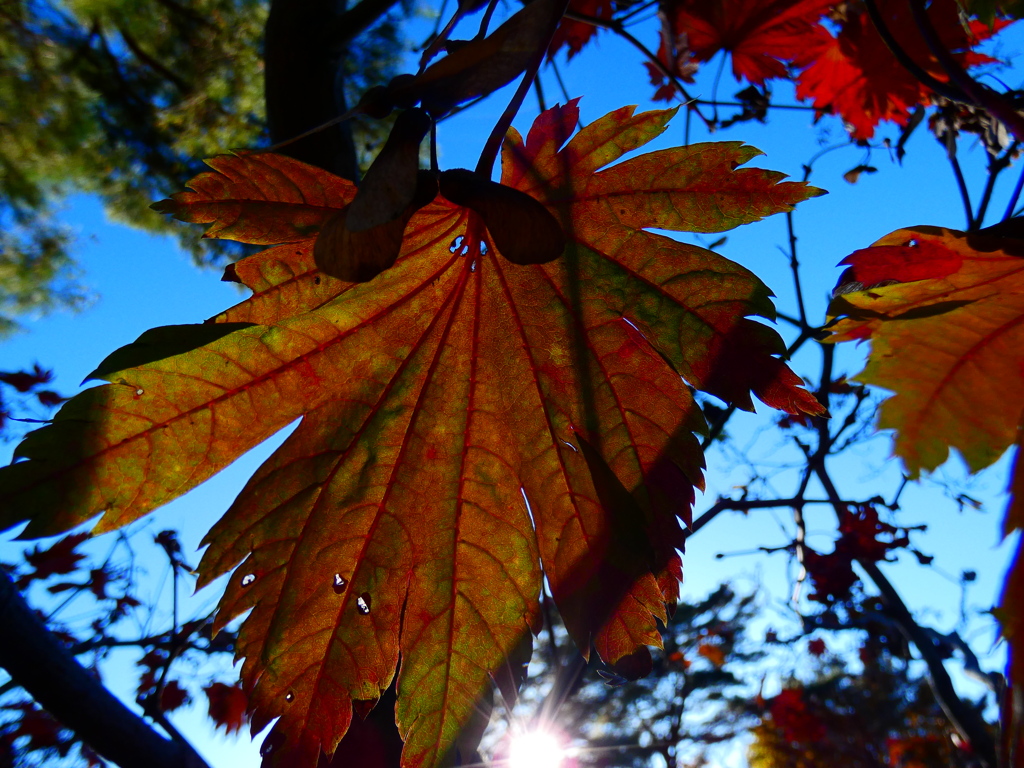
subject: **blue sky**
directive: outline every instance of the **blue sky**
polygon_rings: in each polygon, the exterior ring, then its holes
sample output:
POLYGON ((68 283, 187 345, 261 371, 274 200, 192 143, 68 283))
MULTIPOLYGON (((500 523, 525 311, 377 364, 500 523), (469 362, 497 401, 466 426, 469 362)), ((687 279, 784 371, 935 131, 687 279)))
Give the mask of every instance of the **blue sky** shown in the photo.
MULTIPOLYGON (((56 370, 58 390, 70 394, 104 356, 156 325, 200 322, 244 297, 234 284, 220 282, 218 271, 197 269, 171 241, 108 223, 95 199, 76 197, 69 200, 64 219, 79 233, 77 248, 86 281, 97 297, 91 306, 77 315, 59 313, 25 322, 26 332, 0 344, 0 369, 12 370, 38 363, 56 370)), ((838 276, 837 261, 897 228, 921 224, 963 228, 963 212, 943 151, 923 126, 910 142, 901 168, 884 148, 870 151, 870 163, 880 170, 850 186, 841 174, 865 160, 866 149, 851 147, 828 154, 817 163, 811 181, 830 193, 800 205, 795 217, 810 316, 822 319, 828 295, 838 276)), ((936 555, 935 568, 919 568, 908 555, 886 570, 921 618, 944 632, 957 625, 961 594, 955 582, 962 570, 975 569, 979 575, 968 596, 972 606, 989 607, 996 598, 1008 548, 999 546, 1006 461, 975 480, 966 477, 957 459, 929 478, 908 488, 902 498, 901 523, 929 523, 929 531, 914 540, 924 552, 936 555), (943 485, 965 488, 984 508, 959 510, 943 485)), ((715 558, 715 553, 783 545, 791 534, 786 511, 723 515, 693 540, 685 559, 685 595, 702 595, 720 581, 743 574, 769 587, 780 622, 784 621, 792 571, 783 555, 715 558)), ((636 51, 604 32, 593 46, 562 70, 570 96, 584 96, 580 104, 584 123, 627 103, 649 108, 650 87, 636 51)), ((810 111, 772 111, 768 125, 742 124, 709 138, 750 143, 767 153, 754 163, 800 177, 803 165, 818 149, 845 138, 838 120, 828 117, 815 126, 810 111)), ((182 530, 186 552, 194 552, 203 533, 227 506, 269 448, 266 444, 242 459, 224 473, 136 526, 152 534, 167 527, 182 530)), ((794 295, 784 249, 788 240, 783 216, 733 231, 718 251, 754 271, 776 292, 780 310, 793 312, 794 295)), ((836 474, 848 495, 891 497, 899 483, 900 465, 890 458, 889 438, 883 435, 862 445, 836 474)), ((442 167, 473 167, 482 142, 509 95, 508 89, 443 125, 440 134, 442 167)), ((214 766, 258 765, 258 751, 211 735, 199 712, 175 716, 214 766)), ((697 511, 749 481, 749 472, 730 452, 709 455, 708 490, 697 511)), ((772 417, 741 415, 730 429, 740 447, 749 444, 768 461, 784 458, 777 434, 763 431, 772 417)), ((983 182, 984 150, 968 137, 962 143, 962 161, 976 197, 983 182)), ((827 550, 835 529, 831 511, 809 511, 811 539, 827 550)), ((992 650, 991 624, 976 619, 967 627, 979 653, 992 650)), ((652 148, 683 143, 682 114, 652 148)), ((1014 166, 1006 175, 992 207, 999 212, 1020 169, 1014 166)), ((1024 35, 1010 31, 998 52, 1008 58, 1021 50, 1024 35)), ((819 352, 811 347, 793 363, 802 372, 815 373, 819 352)), ((856 373, 862 351, 850 346, 841 352, 842 370, 856 373)), ((525 132, 537 111, 532 94, 515 125, 525 132)), ((691 91, 709 98, 714 61, 691 91)), ((791 489, 791 476, 781 471, 771 482, 782 497, 791 489)), ((545 81, 548 104, 561 100, 559 87, 549 75, 545 81)), ((195 611, 212 606, 217 596, 209 589, 198 596, 195 611)), ((725 76, 718 96, 728 98, 742 87, 725 76)), ((166 574, 155 560, 149 577, 156 592, 166 574)), ((1010 70, 999 75, 1012 86, 1020 85, 1020 73, 1010 70)), ((694 120, 693 140, 709 139, 694 120)), ((882 126, 879 138, 898 135, 893 126, 882 126)), ((795 103, 780 86, 778 103, 795 103)), ((987 658, 993 669, 1000 657, 998 649, 987 658)), ((115 675, 115 684, 125 689, 131 682, 115 675)), ((1 554, 23 545, 5 544, 1 554)), ((14 447, 0 446, 4 456, 14 447)))

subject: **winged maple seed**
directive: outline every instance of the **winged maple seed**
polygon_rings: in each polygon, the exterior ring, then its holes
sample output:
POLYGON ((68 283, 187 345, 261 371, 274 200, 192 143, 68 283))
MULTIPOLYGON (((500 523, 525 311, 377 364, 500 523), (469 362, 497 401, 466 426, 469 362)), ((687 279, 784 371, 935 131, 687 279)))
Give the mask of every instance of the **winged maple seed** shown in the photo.
POLYGON ((501 189, 454 174, 437 198, 409 216, 396 262, 368 283, 345 283, 316 269, 313 256, 316 230, 354 199, 353 185, 287 158, 266 154, 216 157, 187 191, 157 206, 181 219, 209 224, 208 235, 276 246, 237 263, 227 275, 253 290, 253 296, 201 326, 160 329, 108 358, 94 375, 111 383, 80 394, 18 448, 19 462, 0 471, 0 520, 8 527, 31 516, 24 535, 39 536, 70 528, 102 512, 96 530, 120 527, 197 484, 276 431, 300 418, 295 430, 258 471, 206 538, 200 585, 236 568, 220 605, 219 625, 248 610, 237 644, 256 731, 279 717, 265 746, 269 765, 314 766, 321 750, 332 753, 356 712, 365 712, 398 673, 397 717, 407 766, 434 766, 471 749, 494 682, 514 696, 531 631, 537 631, 542 572, 573 639, 585 654, 593 647, 618 674, 634 677, 651 669, 648 647, 661 644, 656 623, 678 596, 682 528, 702 479, 703 457, 695 435, 706 428, 686 383, 749 410, 752 395, 790 413, 822 414, 824 410, 778 357, 785 349, 776 332, 750 316, 772 317, 769 290, 746 270, 711 252, 648 232, 645 228, 714 233, 784 210, 819 191, 762 169, 736 169, 758 153, 735 142, 662 150, 609 165, 663 132, 673 112, 614 111, 571 136, 579 118, 575 102, 542 113, 525 142, 512 131, 505 145, 501 189), (505 211, 508 187, 530 196, 559 221, 566 244, 561 259, 516 265, 502 257, 494 211, 505 211))

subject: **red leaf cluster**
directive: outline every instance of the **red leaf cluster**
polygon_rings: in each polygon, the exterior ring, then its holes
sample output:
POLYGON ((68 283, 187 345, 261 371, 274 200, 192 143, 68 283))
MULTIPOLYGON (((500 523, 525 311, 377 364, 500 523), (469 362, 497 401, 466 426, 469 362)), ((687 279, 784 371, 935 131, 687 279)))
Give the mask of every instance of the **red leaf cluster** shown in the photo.
MULTIPOLYGON (((548 50, 548 58, 553 58, 556 53, 564 47, 567 48, 567 54, 570 59, 580 51, 583 46, 590 41, 597 31, 597 26, 567 18, 563 18, 555 32, 548 50)), ((611 0, 572 0, 569 4, 569 11, 578 14, 601 19, 610 19, 614 8, 611 0)))
MULTIPOLYGON (((797 98, 810 100, 819 111, 839 114, 848 125, 854 139, 871 139, 878 123, 887 120, 906 126, 912 109, 919 104, 930 104, 933 92, 902 65, 890 50, 865 11, 851 11, 842 23, 837 36, 828 34, 807 40, 808 45, 797 65, 805 67, 797 79, 797 98)), ((961 23, 959 7, 956 0, 936 0, 930 4, 927 13, 941 41, 961 66, 973 66, 995 60, 970 50, 1005 26, 1006 22, 997 23, 992 29, 979 22, 961 23)), ((880 0, 878 4, 886 26, 901 48, 923 70, 940 82, 948 82, 948 76, 925 42, 912 18, 909 4, 903 0, 880 0)))
POLYGON ((0 372, 0 382, 7 384, 15 388, 19 393, 25 393, 42 384, 49 383, 53 378, 53 372, 50 370, 43 369, 37 364, 35 364, 32 371, 0 372))
MULTIPOLYGON (((4 711, 14 713, 14 718, 3 725, 4 730, 0 737, 0 765, 8 766, 21 765, 45 765, 59 757, 66 758, 77 740, 52 716, 32 702, 25 700, 3 706, 4 711), (34 752, 40 753, 29 757, 34 752)), ((81 744, 81 754, 89 766, 100 765, 94 753, 85 746, 81 744)))
POLYGON ((935 764, 935 760, 941 753, 941 745, 939 737, 933 734, 902 738, 888 738, 886 745, 888 749, 888 764, 894 768, 924 768, 928 765, 935 764))
POLYGON ((35 580, 44 580, 54 575, 71 573, 86 556, 74 550, 89 537, 89 533, 77 533, 63 537, 47 548, 43 548, 38 545, 31 550, 25 552, 24 559, 32 570, 19 576, 15 583, 19 589, 23 589, 35 580))
POLYGON ((787 741, 807 744, 817 742, 825 738, 826 730, 820 719, 809 710, 801 688, 790 688, 784 690, 770 701, 769 711, 775 725, 783 734, 787 741))
POLYGON ((724 666, 726 659, 725 651, 721 644, 705 642, 699 645, 697 649, 698 654, 708 660, 711 664, 717 668, 724 666))
POLYGON ((909 540, 906 529, 893 526, 879 520, 877 510, 869 504, 861 504, 843 514, 839 526, 840 539, 837 543, 837 551, 840 547, 854 559, 876 562, 886 558, 889 550, 909 546, 909 540), (888 540, 879 540, 879 536, 888 537, 888 540))
POLYGON ((160 709, 164 712, 172 711, 190 702, 191 698, 188 692, 182 688, 177 680, 171 680, 165 684, 161 691, 160 700, 160 709))
POLYGON ((248 719, 246 714, 247 698, 240 686, 234 686, 219 682, 215 682, 203 689, 207 696, 209 704, 208 714, 218 728, 223 728, 228 735, 239 731, 248 719))
POLYGON ((731 53, 733 72, 737 80, 744 79, 756 85, 763 85, 767 79, 788 77, 788 66, 802 60, 808 49, 820 47, 829 36, 819 22, 832 4, 830 0, 671 0, 661 5, 675 35, 684 41, 696 61, 707 61, 720 51, 731 53))
POLYGON ((137 692, 141 698, 152 692, 155 688, 157 684, 158 672, 164 665, 167 661, 167 652, 161 649, 153 649, 147 653, 137 662, 137 666, 143 668, 143 672, 140 676, 137 692))
MULTIPOLYGON (((0 371, 0 384, 5 384, 14 389, 21 396, 33 395, 44 408, 53 408, 67 400, 54 391, 37 389, 53 380, 53 372, 35 364, 31 370, 16 371, 8 372, 0 371)), ((16 411, 4 405, 3 397, 0 397, 0 432, 4 429, 7 421, 16 411)))
POLYGON ((895 527, 879 520, 877 510, 870 504, 860 504, 842 514, 839 526, 840 538, 836 541, 833 553, 821 554, 809 549, 805 552, 804 563, 815 590, 808 598, 816 602, 827 603, 845 599, 857 578, 852 569, 853 560, 876 562, 885 559, 890 550, 909 546, 908 529, 895 527))

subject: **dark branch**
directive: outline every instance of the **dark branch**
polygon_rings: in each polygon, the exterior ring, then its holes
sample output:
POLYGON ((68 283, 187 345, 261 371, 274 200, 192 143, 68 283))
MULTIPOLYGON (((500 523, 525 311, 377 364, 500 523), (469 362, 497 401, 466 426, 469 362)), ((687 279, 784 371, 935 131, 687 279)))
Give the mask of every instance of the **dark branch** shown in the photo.
MULTIPOLYGON (((997 764, 995 746, 979 713, 964 702, 957 693, 944 666, 942 657, 931 637, 915 620, 899 594, 874 562, 857 559, 858 563, 879 589, 892 617, 897 623, 901 632, 907 640, 914 644, 928 668, 930 681, 937 700, 953 726, 968 743, 985 768, 996 768, 997 764)), ((815 472, 830 499, 837 514, 845 507, 829 474, 822 461, 816 463, 815 472)))
POLYGON ((206 768, 206 763, 187 745, 165 739, 109 692, 99 680, 82 667, 72 655, 47 629, 26 603, 7 574, 0 571, 0 642, 0 666, 43 707, 99 754, 124 768, 206 768))
POLYGON ((924 7, 923 0, 909 0, 914 18, 925 41, 932 53, 949 76, 951 81, 966 95, 968 102, 984 109, 1004 124, 1016 139, 1024 140, 1024 117, 1005 99, 995 91, 972 78, 963 68, 941 41, 924 7))

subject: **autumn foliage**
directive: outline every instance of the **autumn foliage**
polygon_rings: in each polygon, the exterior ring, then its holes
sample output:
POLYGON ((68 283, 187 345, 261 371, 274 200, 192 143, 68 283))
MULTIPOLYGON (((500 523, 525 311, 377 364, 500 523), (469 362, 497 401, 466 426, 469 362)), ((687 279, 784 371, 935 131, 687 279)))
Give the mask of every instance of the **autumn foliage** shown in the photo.
MULTIPOLYGON (((277 719, 264 747, 265 765, 312 767, 397 680, 396 718, 406 766, 436 767, 472 756, 494 691, 513 701, 541 621, 541 589, 546 582, 566 630, 585 658, 593 651, 615 679, 632 680, 652 671, 651 653, 676 601, 695 490, 703 488, 705 417, 695 393, 712 395, 731 409, 754 410, 754 398, 805 425, 825 423, 828 381, 816 397, 787 365, 769 289, 751 272, 707 249, 651 232, 719 233, 792 209, 821 190, 747 164, 760 153, 737 141, 637 152, 667 129, 677 110, 639 112, 625 106, 581 127, 577 100, 544 110, 525 137, 499 122, 475 170, 421 168, 420 149, 445 115, 521 77, 527 87, 545 57, 580 51, 620 6, 611 2, 537 0, 470 42, 447 40, 448 28, 425 53, 421 70, 369 91, 352 111, 376 119, 398 112, 388 139, 359 185, 282 154, 242 151, 208 159, 209 169, 155 209, 206 228, 205 236, 270 247, 229 267, 224 275, 252 295, 203 324, 155 328, 102 361, 90 377, 104 383, 80 393, 16 449, 16 462, 0 470, 0 527, 26 523, 24 537, 58 535, 95 519, 94 533, 120 529, 199 484, 290 423, 299 423, 207 533, 198 586, 231 573, 213 630, 246 613, 235 650, 244 660, 240 688, 216 682, 204 689, 212 719, 230 733, 251 716, 254 733, 277 719), (489 176, 500 143, 501 181, 489 176)), ((897 392, 882 408, 879 426, 896 430, 896 450, 912 473, 937 467, 954 447, 977 470, 1020 442, 1016 415, 1023 412, 1020 261, 1024 243, 1007 230, 968 233, 916 226, 850 255, 832 303, 825 342, 871 341, 871 360, 858 381, 897 392)), ((992 61, 973 49, 1002 24, 962 23, 955 0, 934 0, 918 19, 904 0, 835 4, 818 0, 665 0, 659 54, 648 63, 659 99, 679 96, 694 67, 726 51, 735 77, 766 99, 771 80, 788 79, 817 112, 841 115, 853 139, 868 139, 882 120, 907 125, 915 108, 934 103, 952 77, 934 50, 906 30, 928 24, 958 67, 992 61)), ((909 544, 908 530, 881 521, 876 504, 836 504, 840 533, 833 552, 800 551, 815 601, 826 605, 849 597, 856 563, 873 565, 909 544)), ((828 713, 795 686, 769 702, 759 739, 822 746, 828 713)), ((144 656, 139 694, 167 712, 188 703, 189 692, 155 673, 167 657, 144 656)), ((30 556, 24 583, 75 570, 82 533, 30 556)), ((24 393, 47 383, 44 371, 0 374, 0 381, 24 393)), ((695 652, 716 669, 727 663, 722 643, 707 637, 695 652)), ((1020 621, 1012 599, 1003 605, 1006 632, 1017 642, 1020 621)), ((89 590, 106 599, 104 574, 92 574, 89 590)), ((1024 527, 1024 512, 1013 506, 1006 530, 1024 527)), ((928 745, 894 745, 899 756, 928 745)))

